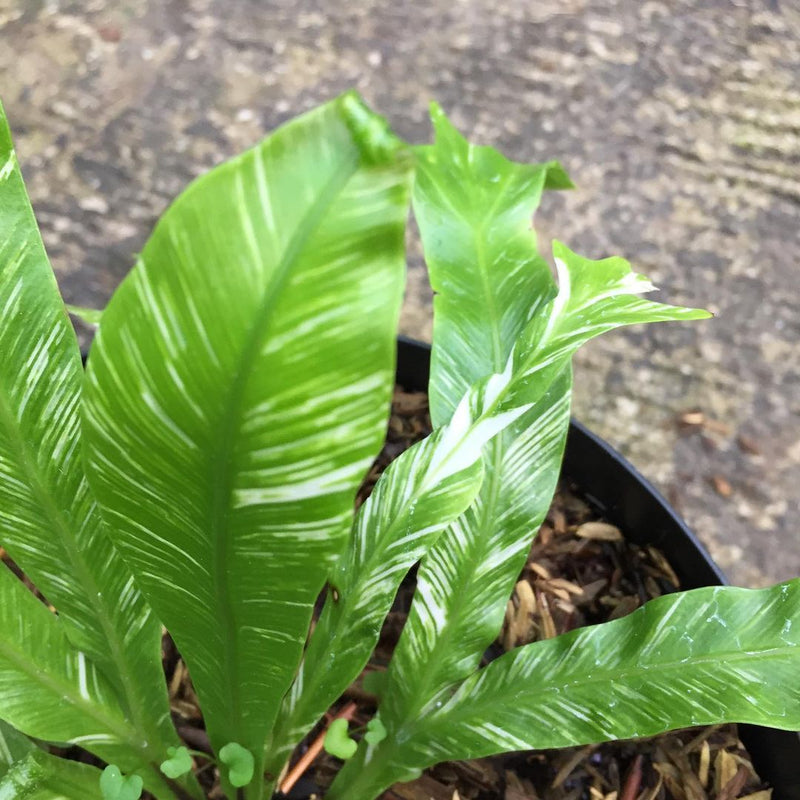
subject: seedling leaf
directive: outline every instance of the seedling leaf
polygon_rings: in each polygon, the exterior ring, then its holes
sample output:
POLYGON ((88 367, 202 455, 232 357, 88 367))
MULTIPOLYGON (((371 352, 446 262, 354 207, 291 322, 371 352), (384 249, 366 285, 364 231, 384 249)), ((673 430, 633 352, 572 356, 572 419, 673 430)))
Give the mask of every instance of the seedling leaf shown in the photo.
POLYGON ((160 764, 160 769, 168 778, 175 779, 189 772, 192 768, 193 763, 191 754, 185 746, 167 748, 167 752, 170 757, 160 764))
POLYGON ((104 800, 139 800, 143 787, 143 779, 137 775, 124 776, 116 765, 110 765, 105 768, 100 777, 100 787, 104 800))
POLYGON ((340 759, 345 760, 352 758, 356 751, 358 746, 357 742, 349 737, 348 730, 348 720, 341 718, 332 721, 325 736, 324 745, 326 752, 340 759))
POLYGON ((219 760, 228 767, 228 779, 232 786, 238 788, 247 786, 253 778, 255 765, 253 754, 237 743, 231 742, 222 747, 219 753, 219 760))
POLYGON ((387 737, 387 732, 383 723, 379 717, 373 717, 367 724, 367 731, 364 735, 364 738, 367 743, 371 745, 376 745, 382 741, 387 737))

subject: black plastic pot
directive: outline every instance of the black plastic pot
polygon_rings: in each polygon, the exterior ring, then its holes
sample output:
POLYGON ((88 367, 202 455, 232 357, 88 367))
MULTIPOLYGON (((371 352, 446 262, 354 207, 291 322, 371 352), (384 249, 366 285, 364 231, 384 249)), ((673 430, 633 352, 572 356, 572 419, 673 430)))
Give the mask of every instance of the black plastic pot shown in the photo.
MULTIPOLYGON (((651 544, 663 551, 686 589, 727 583, 725 576, 690 530, 659 493, 624 458, 601 439, 573 419, 569 432, 563 469, 565 475, 577 484, 585 495, 601 508, 609 520, 624 530, 626 537, 639 544, 651 544)), ((796 733, 746 725, 742 725, 739 732, 760 776, 774 787, 772 800, 800 800, 800 739, 796 733)), ((402 338, 398 344, 397 381, 406 388, 423 390, 427 388, 430 363, 430 346, 402 338)))

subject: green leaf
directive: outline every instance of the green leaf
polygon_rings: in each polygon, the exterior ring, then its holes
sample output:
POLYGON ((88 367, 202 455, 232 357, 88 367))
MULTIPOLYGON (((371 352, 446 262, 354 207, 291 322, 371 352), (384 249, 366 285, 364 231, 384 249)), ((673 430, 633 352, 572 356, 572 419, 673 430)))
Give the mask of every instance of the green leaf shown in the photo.
POLYGON ((22 759, 16 762, 4 776, 0 776, 0 800, 101 800, 100 780, 101 774, 95 767, 56 757, 42 750, 35 749, 22 759))
POLYGON ((35 749, 34 743, 26 736, 15 729, 7 723, 0 719, 0 778, 5 775, 9 768, 16 762, 20 760, 30 752, 35 749))
POLYGON ((173 779, 178 778, 188 773, 192 768, 193 764, 192 757, 188 749, 184 746, 168 748, 168 752, 169 758, 161 763, 160 768, 163 773, 169 778, 173 779))
MULTIPOLYGON (((136 728, 128 721, 111 684, 95 664, 69 644, 61 619, 50 612, 4 564, 0 564, 0 660, 0 699, 5 720, 19 730, 35 738, 47 741, 75 743, 109 761, 114 761, 130 772, 147 767, 150 753, 136 728)), ((165 790, 162 780, 156 777, 152 781, 153 791, 165 790)))
POLYGON ((424 733, 419 749, 458 750, 457 758, 473 758, 508 749, 548 748, 651 735, 670 729, 732 721, 794 730, 800 728, 800 687, 796 679, 800 665, 800 580, 761 590, 715 587, 665 596, 653 601, 627 617, 517 649, 497 660, 463 684, 451 700, 423 723, 424 733), (450 740, 444 728, 455 732, 450 740))
POLYGON ((76 317, 86 324, 92 327, 99 326, 103 313, 102 309, 96 309, 68 304, 65 307, 70 314, 76 317))
MULTIPOLYGON (((103 668, 135 729, 138 748, 164 751, 167 743, 178 743, 171 724, 160 658, 160 625, 133 585, 132 577, 112 547, 85 478, 80 446, 79 402, 83 372, 79 350, 43 246, 17 164, 5 116, 0 108, 0 303, 4 322, 0 329, 0 499, 0 542, 60 613, 61 628, 72 643, 103 668)), ((33 709, 16 709, 15 725, 32 734, 26 719, 37 716, 33 709)), ((0 696, 0 716, 11 719, 6 697, 0 696)), ((27 700, 35 704, 35 691, 27 700)))
POLYGON ((571 373, 568 367, 540 398, 534 390, 528 395, 536 404, 506 430, 484 446, 485 479, 474 503, 443 533, 422 560, 417 576, 417 586, 409 615, 387 671, 380 710, 382 720, 393 732, 412 721, 427 707, 440 702, 440 695, 476 669, 485 651, 499 634, 509 596, 526 560, 533 537, 548 510, 558 477, 569 420, 571 373))
POLYGON ((389 466, 358 513, 349 545, 329 580, 332 588, 308 645, 300 671, 283 706, 279 726, 269 745, 269 772, 279 771, 283 760, 295 744, 360 673, 375 646, 383 622, 404 576, 430 547, 444 528, 470 505, 480 487, 482 476, 481 446, 526 411, 524 407, 497 412, 497 399, 505 391, 509 375, 499 374, 477 383, 463 399, 449 423, 406 451, 389 466))
POLYGON ((349 737, 348 728, 348 720, 339 718, 332 721, 326 733, 324 740, 324 749, 330 754, 342 760, 348 760, 354 755, 358 747, 358 743, 349 737))
POLYGON ((215 749, 232 740, 259 754, 301 657, 315 600, 344 545, 352 520, 354 494, 383 440, 393 379, 394 337, 403 286, 403 242, 412 166, 409 153, 386 131, 385 124, 350 93, 284 126, 260 145, 195 182, 163 216, 134 269, 109 303, 88 361, 84 416, 90 477, 119 546, 189 666, 215 749))
MULTIPOLYGON (((365 800, 376 796, 384 786, 442 760, 477 758, 514 750, 543 749, 654 735, 670 729, 727 722, 751 723, 792 730, 800 729, 800 685, 796 680, 800 664, 800 579, 764 590, 715 587, 669 595, 652 601, 628 617, 515 649, 474 674, 440 707, 429 712, 406 731, 410 738, 373 753, 365 769, 361 754, 347 765, 356 781, 347 791, 348 800, 365 800)), ((326 797, 341 798, 341 792, 332 790, 326 797)))
MULTIPOLYGON (((436 144, 417 149, 421 159, 414 194, 414 211, 420 228, 435 299, 433 356, 429 391, 435 425, 447 420, 466 382, 504 369, 517 339, 533 317, 544 310, 557 292, 548 263, 540 256, 531 220, 549 175, 563 175, 555 164, 533 165, 515 164, 490 148, 471 146, 452 126, 438 107, 433 108, 436 144)), ((382 716, 394 729, 413 719, 427 705, 436 703, 440 692, 471 674, 500 629, 508 597, 527 557, 532 537, 546 514, 558 478, 569 419, 571 376, 569 367, 542 393, 543 386, 532 382, 525 397, 533 407, 484 447, 485 478, 476 502, 450 526, 424 558, 417 576, 417 594, 389 669, 381 709, 382 716)))
POLYGON ((229 743, 219 750, 219 761, 228 767, 228 779, 232 786, 237 788, 247 786, 253 778, 255 763, 253 754, 237 743, 229 743))
POLYGON ((373 717, 367 724, 367 731, 364 735, 364 740, 371 745, 377 745, 387 737, 388 733, 380 718, 378 717, 373 717))
POLYGON ((430 111, 436 136, 434 144, 414 148, 418 161, 413 200, 434 296, 434 328, 429 399, 435 428, 445 423, 468 387, 479 379, 504 368, 508 355, 524 327, 556 292, 548 263, 538 253, 536 234, 530 223, 545 188, 568 188, 572 185, 557 162, 530 165, 511 162, 493 148, 470 145, 434 103, 430 111))
POLYGON ((137 775, 124 776, 116 765, 110 765, 105 768, 100 777, 99 785, 103 796, 103 800, 137 800, 141 795, 143 784, 142 778, 137 775))

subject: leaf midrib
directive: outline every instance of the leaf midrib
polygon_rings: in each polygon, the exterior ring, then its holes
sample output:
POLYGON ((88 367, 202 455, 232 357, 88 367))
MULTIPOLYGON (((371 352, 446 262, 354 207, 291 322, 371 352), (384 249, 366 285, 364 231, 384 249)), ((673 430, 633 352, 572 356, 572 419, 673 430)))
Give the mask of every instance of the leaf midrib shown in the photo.
POLYGON ((218 434, 210 461, 212 486, 210 528, 214 551, 213 584, 223 635, 223 684, 226 688, 234 726, 239 731, 243 725, 239 680, 229 676, 236 676, 241 665, 238 659, 238 631, 228 569, 232 554, 232 537, 227 533, 235 476, 231 467, 244 414, 244 400, 247 384, 257 358, 259 348, 272 322, 272 311, 311 235, 318 227, 324 216, 357 169, 360 160, 357 152, 353 151, 336 169, 323 190, 298 224, 268 285, 240 355, 223 410, 222 424, 216 428, 218 434))

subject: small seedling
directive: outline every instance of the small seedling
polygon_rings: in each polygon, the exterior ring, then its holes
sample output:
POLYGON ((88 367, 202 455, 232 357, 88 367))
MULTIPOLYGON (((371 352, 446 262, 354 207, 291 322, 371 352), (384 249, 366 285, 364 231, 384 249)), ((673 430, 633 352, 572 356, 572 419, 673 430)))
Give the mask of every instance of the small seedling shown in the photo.
POLYGON ((100 788, 104 800, 138 800, 142 794, 143 782, 142 777, 135 775, 123 776, 118 767, 109 764, 104 770, 100 778, 100 788))

